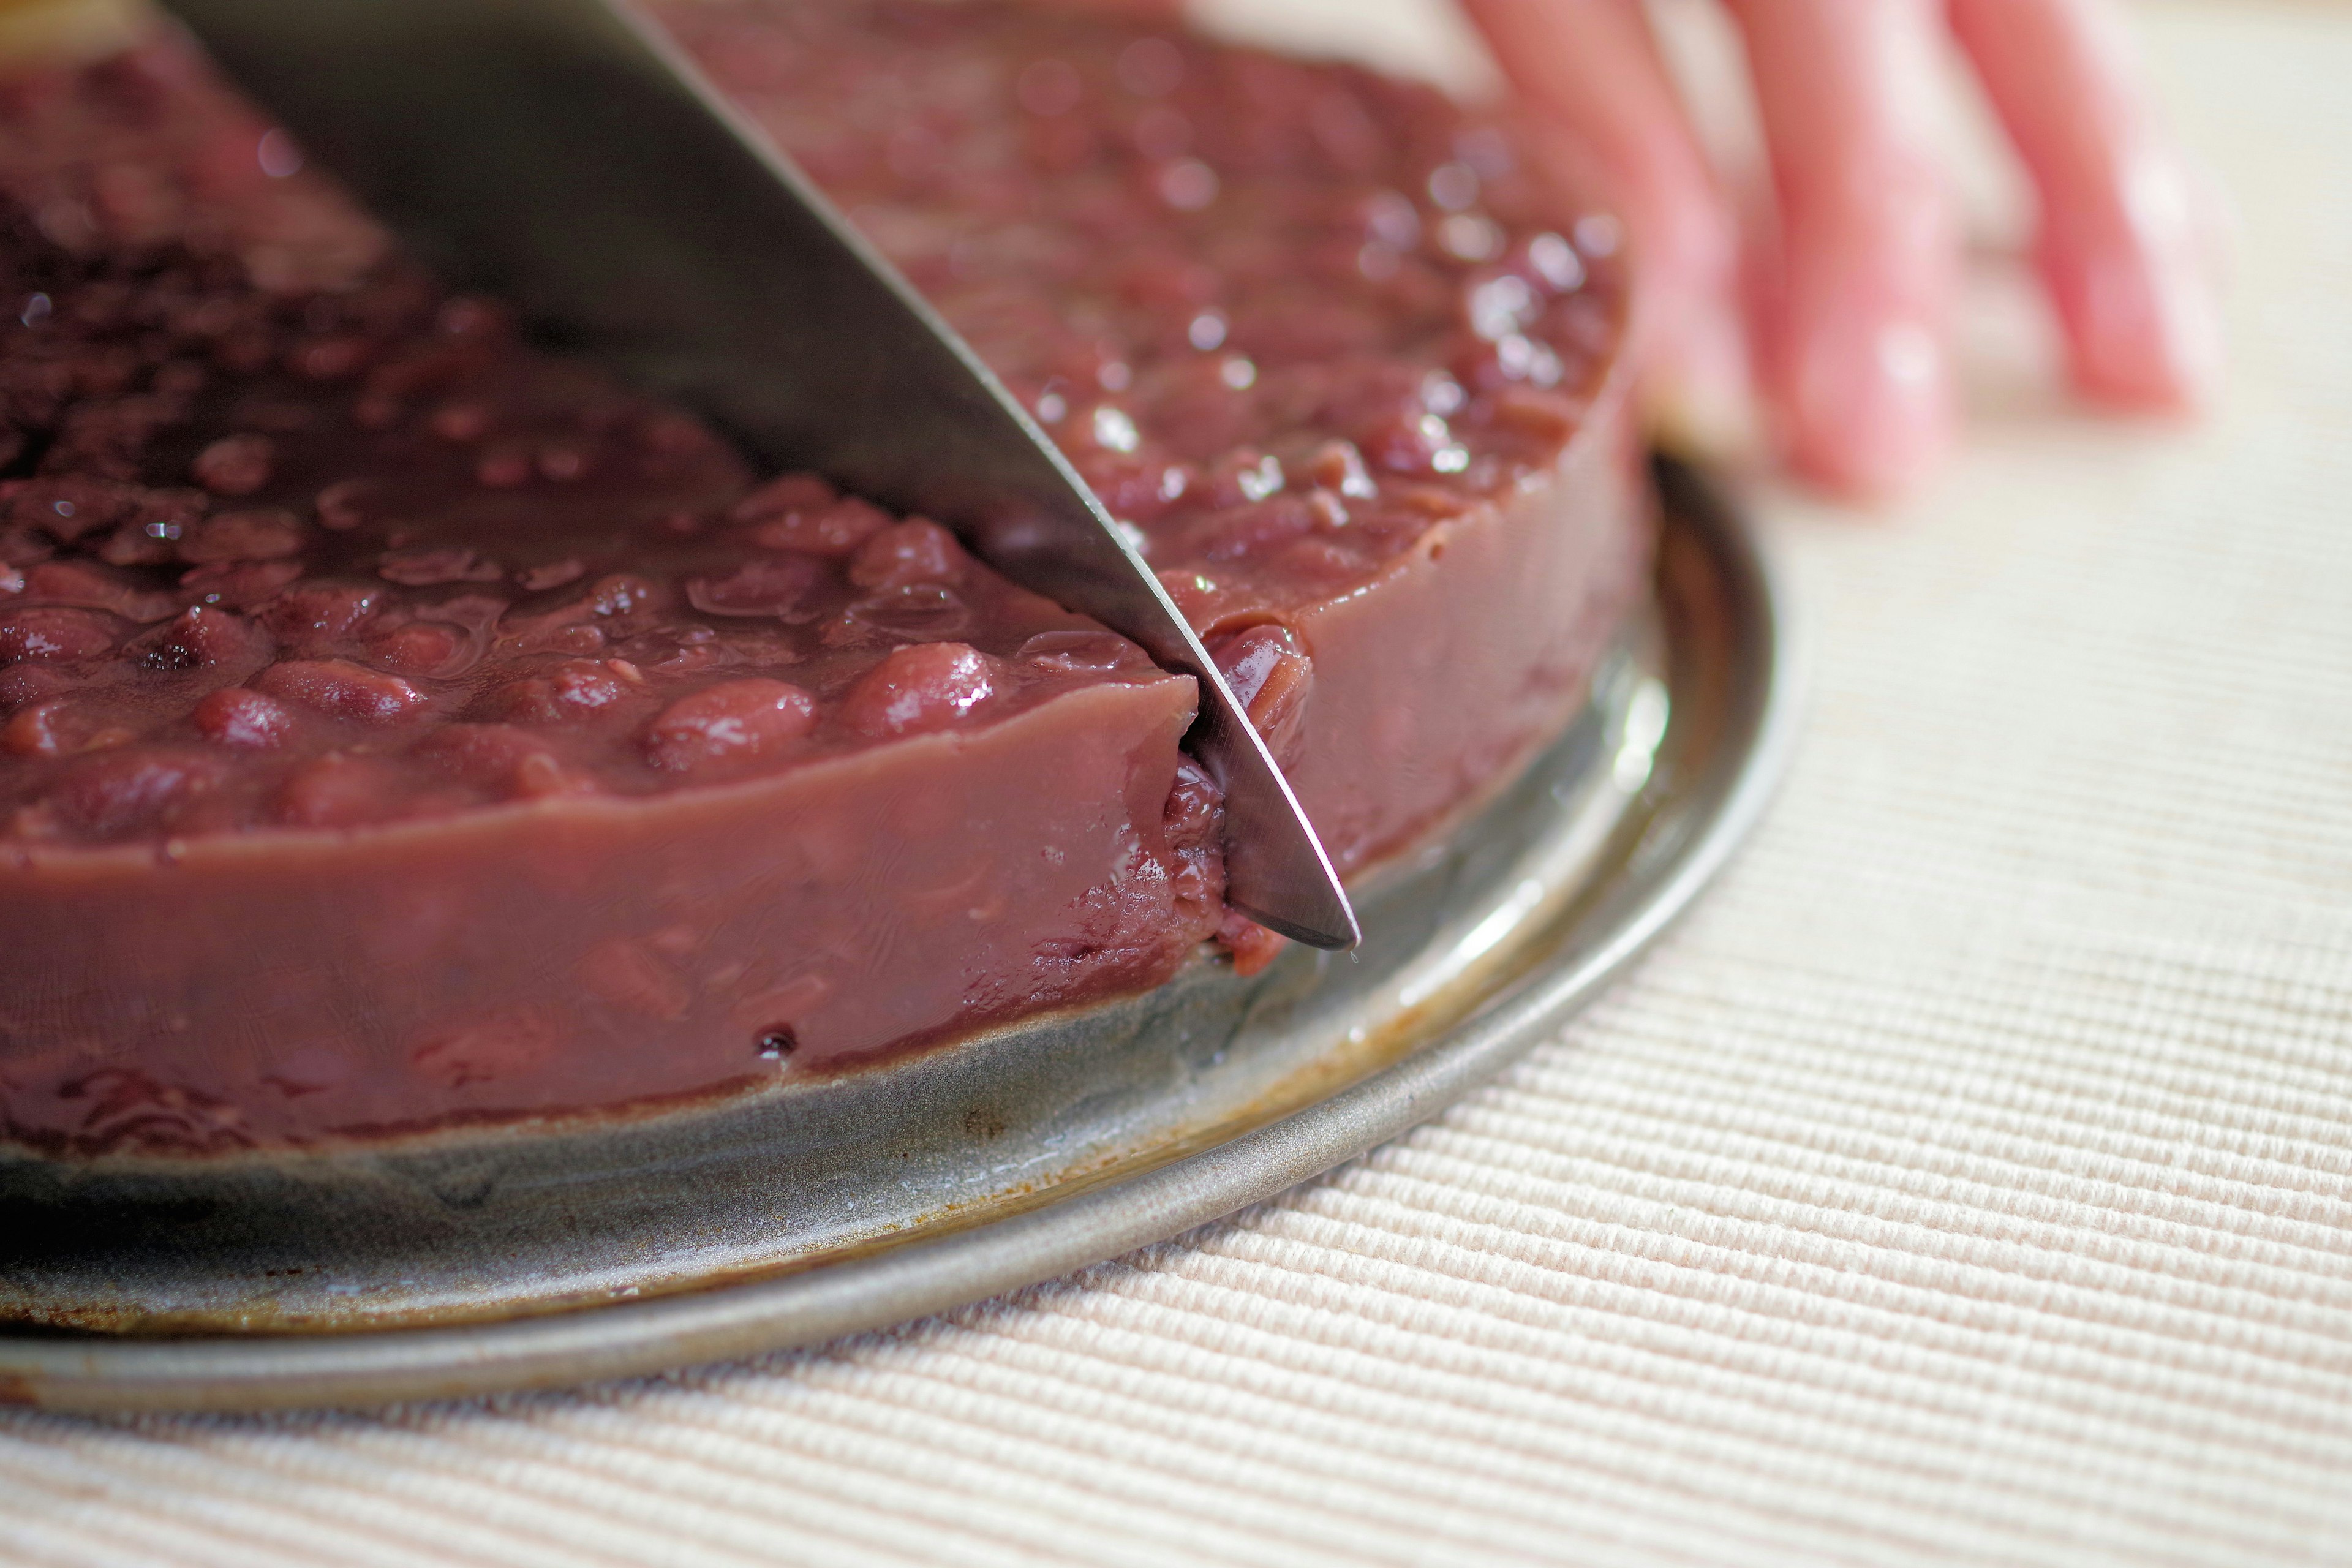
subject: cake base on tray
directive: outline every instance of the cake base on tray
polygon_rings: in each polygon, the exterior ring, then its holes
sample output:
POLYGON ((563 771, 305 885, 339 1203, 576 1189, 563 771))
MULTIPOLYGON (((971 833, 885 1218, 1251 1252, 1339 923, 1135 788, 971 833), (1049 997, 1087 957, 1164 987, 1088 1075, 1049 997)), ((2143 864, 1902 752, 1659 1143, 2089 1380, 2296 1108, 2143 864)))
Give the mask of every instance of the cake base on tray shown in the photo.
MULTIPOLYGON (((757 477, 701 425, 538 349, 495 302, 445 295, 179 44, 152 40, 108 58, 0 75, 0 1142, 65 1161, 373 1143, 445 1129, 650 1110, 820 1079, 1042 1013, 1150 991, 1214 937, 1250 973, 1280 942, 1223 907, 1216 789, 1181 752, 1193 691, 1118 637, 1002 580, 929 521, 891 517, 808 476, 757 477)), ((975 342, 1124 521, 1234 679, 1343 872, 1408 854, 1504 784, 1567 723, 1638 595, 1651 536, 1623 390, 1624 294, 1609 222, 1563 206, 1495 124, 1402 83, 1120 25, 963 5, 711 0, 663 13, 714 74, 975 342)))
POLYGON ((1603 665, 1590 710, 1501 796, 1444 841, 1387 867, 1362 901, 1368 942, 1356 958, 1293 951, 1252 980, 1202 963, 1151 994, 1027 1021, 862 1073, 776 1086, 722 1105, 531 1129, 472 1128, 386 1148, 247 1153, 203 1162, 125 1156, 72 1163, 0 1154, 0 1223, 21 1246, 0 1298, 0 1386, 20 1404, 88 1411, 353 1405, 593 1381, 822 1341, 976 1300, 1173 1236, 1305 1180, 1430 1116, 1557 1032, 1700 891, 1762 809, 1792 736, 1795 704, 1772 584, 1739 521, 1684 472, 1670 472, 1654 616, 1603 665))

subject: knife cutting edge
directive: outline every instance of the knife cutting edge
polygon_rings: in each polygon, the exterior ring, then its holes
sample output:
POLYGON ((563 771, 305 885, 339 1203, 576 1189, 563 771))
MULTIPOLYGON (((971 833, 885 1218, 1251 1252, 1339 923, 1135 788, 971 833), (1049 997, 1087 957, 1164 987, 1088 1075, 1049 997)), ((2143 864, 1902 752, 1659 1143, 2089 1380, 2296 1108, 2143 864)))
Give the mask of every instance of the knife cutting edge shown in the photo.
POLYGON ((227 72, 448 279, 503 294, 562 347, 604 362, 640 386, 697 408, 772 468, 812 468, 886 506, 938 519, 1012 580, 1101 622, 1199 683, 1201 712, 1188 741, 1224 789, 1227 902, 1273 930, 1319 948, 1347 948, 1360 939, 1352 908, 1296 796, 1214 662, 1152 573, 1059 450, 947 323, 650 20, 621 0, 163 0, 227 72))

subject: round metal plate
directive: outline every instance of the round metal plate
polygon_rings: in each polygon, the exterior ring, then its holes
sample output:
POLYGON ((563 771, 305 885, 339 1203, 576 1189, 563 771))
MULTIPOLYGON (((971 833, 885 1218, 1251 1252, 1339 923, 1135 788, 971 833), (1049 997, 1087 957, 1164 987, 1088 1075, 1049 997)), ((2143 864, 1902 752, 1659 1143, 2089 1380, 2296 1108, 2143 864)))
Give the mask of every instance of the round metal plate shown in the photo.
POLYGON ((0 1402, 86 1410, 349 1405, 590 1381, 814 1342, 949 1308, 1069 1271, 1217 1218, 1327 1170, 1431 1116, 1557 1029, 1689 903, 1759 813, 1789 744, 1794 680, 1772 575, 1741 521, 1688 469, 1660 466, 1665 519, 1653 605, 1596 675, 1591 704, 1559 744, 1441 846, 1361 891, 1366 944, 1353 955, 1294 951, 1254 981, 1204 961, 1149 996, 1024 1024, 880 1068, 626 1122, 455 1135, 368 1151, 190 1162, 0 1160, 0 1402))

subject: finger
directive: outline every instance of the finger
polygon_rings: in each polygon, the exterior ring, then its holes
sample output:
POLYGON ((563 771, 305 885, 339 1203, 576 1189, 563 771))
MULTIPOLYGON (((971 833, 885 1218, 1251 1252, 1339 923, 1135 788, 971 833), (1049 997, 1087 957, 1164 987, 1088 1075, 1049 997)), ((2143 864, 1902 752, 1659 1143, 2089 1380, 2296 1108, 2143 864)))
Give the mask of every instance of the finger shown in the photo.
POLYGON ((1651 401, 1677 434, 1703 448, 1745 446, 1753 422, 1748 344, 1739 304, 1738 226, 1698 145, 1636 0, 1462 0, 1506 74, 1552 130, 1535 133, 1536 148, 1557 168, 1607 197, 1629 230, 1640 289, 1634 332, 1651 401))
POLYGON ((1932 100, 1935 18, 1926 0, 1733 0, 1747 42, 1769 149, 1782 233, 1781 296, 1769 327, 1771 377, 1794 467, 1853 494, 1881 495, 1901 489, 1920 475, 1948 445, 1954 423, 1946 341, 1957 256, 1943 175, 1934 153, 1927 108, 1932 100))
POLYGON ((2144 89, 2121 16, 2104 0, 1949 0, 1950 21, 2041 195, 2040 262, 2066 334, 2072 375, 2086 394, 2119 405, 2162 408, 2194 405, 2212 388, 2222 359, 2222 335, 2187 168, 2166 137, 2144 89))

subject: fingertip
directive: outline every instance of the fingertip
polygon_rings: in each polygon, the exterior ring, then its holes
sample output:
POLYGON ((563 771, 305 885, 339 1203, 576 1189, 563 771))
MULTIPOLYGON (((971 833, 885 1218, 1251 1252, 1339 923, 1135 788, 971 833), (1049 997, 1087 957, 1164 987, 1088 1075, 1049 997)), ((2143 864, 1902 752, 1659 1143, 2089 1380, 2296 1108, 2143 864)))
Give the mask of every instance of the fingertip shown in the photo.
POLYGON ((2183 173, 2168 165, 2137 172, 2122 205, 2121 220, 2105 233, 2072 233, 2063 221, 2049 224, 2042 245, 2042 268, 2064 330, 2071 378, 2083 395, 2105 406, 2130 412, 2193 413, 2209 405, 2223 376, 2226 351, 2220 301, 2200 254, 2203 247, 2183 173))
POLYGON ((1946 340, 1958 265, 1949 197, 1925 104, 1934 90, 1932 14, 1924 6, 1848 4, 1840 0, 1738 5, 1770 153, 1779 221, 1777 298, 1768 317, 1771 382, 1783 455, 1793 470, 1848 498, 1877 501, 1900 495, 1927 477, 1954 440, 1956 420, 1946 340))
POLYGON ((2165 284, 2136 268, 2091 265, 2052 285, 2069 324, 2069 366, 2072 382, 2084 397, 2105 407, 2131 413, 2194 414, 2209 405, 2221 379, 2225 352, 2217 312, 2200 289, 2165 284))
POLYGON ((2137 59, 2127 17, 2111 0, 1949 0, 1952 23, 2036 184, 2042 201, 2041 265, 2063 329, 2071 379, 2084 396, 2112 408, 2138 412, 2194 412, 2218 391, 2223 369, 2224 340, 2216 279, 2226 265, 2227 209, 2164 131, 2137 59))
POLYGON ((1849 310, 1822 317, 1793 342, 1781 388, 1784 446, 1790 466, 1806 478, 1852 500, 1890 501, 1916 487, 1937 467, 1954 441, 1956 421, 1948 354, 1942 336, 1930 321, 1900 314, 1874 317, 1849 310))

